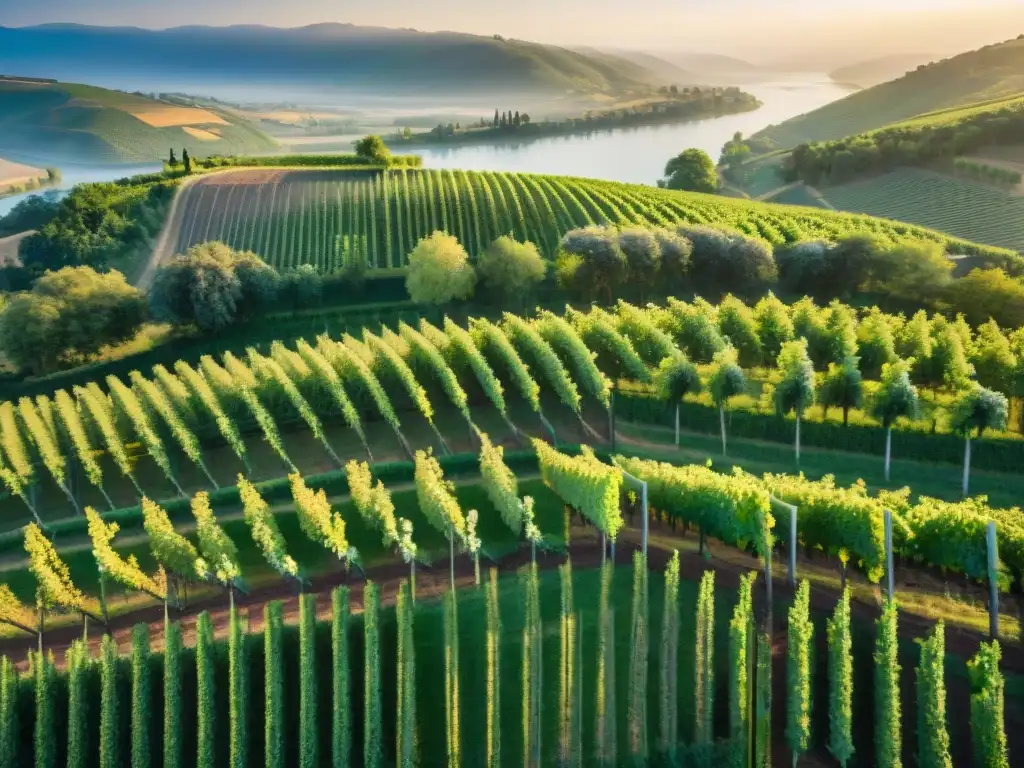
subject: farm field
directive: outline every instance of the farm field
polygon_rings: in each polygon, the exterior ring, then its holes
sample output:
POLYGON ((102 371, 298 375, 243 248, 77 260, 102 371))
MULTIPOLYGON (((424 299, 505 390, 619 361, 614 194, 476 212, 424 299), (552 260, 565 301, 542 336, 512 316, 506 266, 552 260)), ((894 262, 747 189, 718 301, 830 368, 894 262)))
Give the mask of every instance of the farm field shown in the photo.
POLYGON ((972 248, 937 232, 907 224, 832 212, 796 211, 766 204, 596 180, 516 174, 440 170, 338 171, 273 170, 269 169, 216 172, 182 189, 163 260, 195 244, 218 239, 237 249, 253 251, 279 269, 311 264, 324 273, 340 270, 348 258, 364 260, 370 269, 401 269, 417 240, 439 229, 455 235, 470 253, 480 253, 494 238, 511 232, 517 239, 532 241, 551 258, 562 235, 573 228, 595 224, 643 225, 704 224, 725 225, 765 239, 776 245, 801 239, 834 238, 852 229, 875 232, 891 239, 916 238, 948 243, 951 249, 972 248))
POLYGON ((44 169, 13 162, 0 158, 0 195, 12 187, 21 187, 29 183, 33 183, 47 178, 47 174, 44 169))
POLYGON ((166 159, 169 147, 186 148, 197 157, 212 154, 249 154, 272 151, 276 144, 256 128, 240 119, 206 109, 184 107, 132 94, 79 84, 0 80, 0 145, 10 157, 32 161, 35 157, 50 163, 66 160, 99 163, 156 162, 166 159))
POLYGON ((837 209, 896 219, 948 233, 952 236, 1015 250, 1024 249, 1024 198, 982 183, 919 169, 901 169, 870 179, 823 189, 824 197, 837 209))
POLYGON ((811 194, 805 185, 800 184, 775 195, 766 200, 771 203, 818 208, 822 209, 826 207, 819 198, 811 194))

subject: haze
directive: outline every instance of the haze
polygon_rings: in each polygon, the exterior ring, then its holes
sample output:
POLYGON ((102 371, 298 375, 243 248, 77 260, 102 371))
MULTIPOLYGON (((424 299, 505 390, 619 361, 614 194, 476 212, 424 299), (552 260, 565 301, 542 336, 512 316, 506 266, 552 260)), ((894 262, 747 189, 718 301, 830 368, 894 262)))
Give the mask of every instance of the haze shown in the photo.
POLYGON ((419 0, 379 0, 373 3, 329 0, 217 0, 179 0, 169 7, 161 0, 48 0, 28 4, 20 0, 0 0, 0 24, 12 26, 67 22, 159 28, 198 24, 257 24, 287 26, 334 22, 501 35, 558 44, 596 45, 649 50, 727 53, 760 63, 805 67, 828 66, 911 50, 947 55, 1024 33, 1024 5, 1018 0, 854 0, 776 0, 770 3, 754 0, 636 0, 628 6, 608 0, 519 0, 515 3, 448 0, 424 3, 419 0))

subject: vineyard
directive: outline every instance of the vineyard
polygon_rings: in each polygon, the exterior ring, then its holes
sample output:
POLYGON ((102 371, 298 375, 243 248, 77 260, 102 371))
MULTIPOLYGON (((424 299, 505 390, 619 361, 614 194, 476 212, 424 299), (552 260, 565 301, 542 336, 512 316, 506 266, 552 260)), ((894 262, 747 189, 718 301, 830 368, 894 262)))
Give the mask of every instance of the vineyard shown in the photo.
POLYGON ((180 253, 197 243, 219 239, 236 249, 253 251, 275 267, 284 269, 310 263, 323 272, 339 271, 354 259, 373 269, 401 268, 419 239, 439 229, 454 235, 472 255, 481 253, 496 237, 510 233, 521 241, 534 242, 549 258, 554 256, 561 236, 575 228, 596 224, 631 225, 713 224, 730 227, 777 245, 804 239, 832 239, 853 231, 870 231, 892 240, 923 239, 944 243, 952 251, 973 252, 977 247, 919 227, 860 216, 820 211, 796 211, 778 206, 595 180, 521 174, 440 170, 340 171, 279 171, 263 169, 216 173, 184 188, 169 247, 180 253))
MULTIPOLYGON (((7 588, 0 589, 0 621, 44 640, 46 616, 67 611, 106 625, 112 585, 165 603, 164 652, 151 652, 148 626, 137 626, 126 658, 107 634, 97 660, 83 641, 73 643, 59 671, 51 655, 33 654, 26 671, 0 658, 0 756, 32 756, 29 764, 72 765, 98 754, 101 766, 163 758, 163 764, 231 765, 420 764, 538 765, 647 764, 664 756, 707 764, 772 764, 772 624, 755 617, 755 572, 742 576, 737 594, 716 590, 710 571, 700 582, 680 579, 678 552, 668 558, 663 577, 651 575, 645 553, 634 552, 631 577, 612 563, 575 574, 569 562, 542 578, 534 561, 514 579, 481 576, 479 558, 487 543, 477 526, 485 518, 537 546, 552 543, 536 528, 533 497, 523 495, 502 453, 481 436, 482 484, 495 512, 465 511, 438 461, 423 451, 415 455, 415 496, 425 524, 449 541, 452 585, 442 601, 418 600, 412 525, 366 464, 350 463, 345 474, 357 514, 345 520, 322 491, 296 474, 288 480, 299 529, 287 539, 260 488, 238 478, 247 535, 229 536, 202 491, 191 499, 194 539, 173 523, 167 510, 145 499, 141 508, 150 567, 114 544, 120 526, 86 510, 97 584, 87 594, 66 561, 34 524, 23 532, 36 603, 32 608, 7 588), (346 530, 357 518, 410 566, 393 609, 382 610, 379 586, 364 582, 360 614, 353 614, 347 585, 331 594, 330 623, 318 625, 315 595, 300 596, 298 630, 284 628, 279 602, 266 605, 260 634, 251 634, 233 603, 236 590, 244 590, 252 552, 281 579, 305 582, 310 547, 347 566, 361 567, 346 530), (194 651, 182 649, 181 627, 168 618, 189 582, 226 587, 230 613, 227 643, 217 642, 208 613, 197 617, 194 651), (472 558, 476 588, 455 592, 455 551, 472 558), (727 697, 728 726, 714 722, 715 698, 727 697)), ((805 546, 816 546, 821 536, 878 580, 880 507, 857 493, 791 478, 718 475, 706 467, 676 467, 617 456, 608 465, 587 448, 568 455, 535 440, 539 468, 546 487, 612 542, 624 526, 625 471, 649 484, 652 509, 719 539, 770 558, 773 524, 770 489, 812 511, 797 523, 805 546)), ((898 754, 903 730, 923 762, 933 752, 944 762, 966 753, 966 728, 952 720, 959 741, 950 743, 944 676, 944 628, 939 622, 917 658, 916 708, 930 723, 915 734, 900 717, 900 664, 915 663, 897 647, 895 602, 878 619, 875 657, 853 654, 849 594, 844 592, 827 624, 829 696, 818 703, 808 585, 803 581, 788 612, 786 699, 785 745, 796 757, 826 744, 842 764, 855 753, 898 754), (887 725, 885 739, 854 738, 854 695, 869 670, 876 676, 874 717, 887 725), (828 712, 827 739, 811 730, 813 708, 828 712)), ((971 663, 970 731, 978 765, 1007 765, 999 643, 991 643, 971 663)), ((917 538, 948 553, 970 551, 970 537, 943 545, 968 516, 962 512, 906 510, 897 527, 904 542, 917 538)))
POLYGON ((836 208, 871 215, 880 215, 947 232, 956 237, 1016 250, 1024 249, 1024 198, 982 183, 918 169, 901 169, 870 179, 827 188, 825 198, 836 208))

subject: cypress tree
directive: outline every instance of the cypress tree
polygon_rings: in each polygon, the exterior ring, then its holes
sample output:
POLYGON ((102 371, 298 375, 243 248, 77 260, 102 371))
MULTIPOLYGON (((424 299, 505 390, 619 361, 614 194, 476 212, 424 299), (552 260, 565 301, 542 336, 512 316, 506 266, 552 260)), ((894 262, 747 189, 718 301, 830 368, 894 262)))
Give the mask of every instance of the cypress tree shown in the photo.
POLYGON ((53 707, 53 663, 40 652, 34 652, 31 656, 35 695, 34 750, 35 768, 56 768, 56 753, 53 737, 55 722, 53 707))
POLYGON ((737 604, 729 628, 730 652, 730 696, 729 701, 731 737, 740 747, 731 753, 741 766, 747 764, 747 750, 750 721, 750 681, 749 677, 752 649, 750 645, 753 626, 752 593, 753 582, 756 578, 756 572, 750 572, 741 578, 737 604))
POLYGON ((248 704, 247 653, 246 642, 237 608, 232 604, 230 612, 229 623, 228 653, 229 657, 229 706, 230 728, 229 761, 231 768, 246 768, 248 761, 247 749, 248 743, 248 724, 247 720, 248 704))
POLYGON ((789 611, 787 649, 788 658, 787 669, 787 718, 786 737, 793 756, 793 766, 797 764, 799 756, 807 751, 810 743, 811 700, 812 652, 813 628, 809 614, 810 585, 805 579, 799 586, 795 600, 789 611))
MULTIPOLYGON (((67 662, 68 696, 68 733, 67 768, 83 768, 87 765, 88 753, 87 749, 88 704, 86 680, 86 670, 89 663, 88 648, 82 640, 75 640, 71 645, 66 655, 67 662)), ((5 761, 2 746, 0 744, 0 766, 14 765, 13 751, 9 762, 5 761)))
POLYGON ((204 611, 198 616, 196 624, 197 711, 197 755, 196 764, 197 768, 215 768, 216 719, 215 704, 215 667, 212 624, 208 613, 204 611))
POLYGON ((177 164, 177 160, 173 146, 169 152, 169 166, 173 166, 177 164))
POLYGON ((662 627, 661 650, 659 665, 661 673, 660 688, 660 752, 673 763, 678 743, 678 656, 679 634, 679 558, 678 551, 674 551, 665 570, 664 606, 662 617, 662 627))
POLYGON ((853 676, 852 643, 850 628, 850 601, 849 589, 845 589, 827 626, 829 657, 828 664, 829 686, 829 716, 830 724, 828 748, 837 761, 845 768, 854 751, 852 739, 852 710, 853 676))
POLYGON ((318 758, 316 659, 316 615, 315 594, 303 594, 300 599, 300 666, 299 670, 300 680, 300 750, 299 763, 302 768, 317 768, 318 758))
POLYGON ((611 600, 612 581, 614 572, 612 562, 606 562, 601 569, 601 583, 598 616, 598 647, 597 651, 598 669, 597 673, 595 711, 596 716, 595 731, 595 763, 599 766, 612 766, 616 763, 617 747, 616 706, 614 623, 614 612, 611 600))
POLYGON ((0 661, 0 765, 9 766, 14 766, 17 755, 18 734, 20 726, 17 707, 18 677, 15 665, 5 656, 1 656, 0 661))
POLYGON ((971 697, 971 732, 976 765, 986 768, 1009 768, 1007 740, 1004 724, 1004 680, 999 670, 1000 648, 998 641, 993 641, 989 644, 982 644, 977 654, 968 664, 972 690, 971 697))
POLYGON ((398 628, 397 669, 396 762, 399 768, 414 768, 418 763, 416 721, 415 645, 413 629, 413 604, 409 582, 403 580, 399 587, 396 608, 398 628))
POLYGON ((949 739, 946 722, 946 700, 944 680, 944 622, 938 621, 931 637, 920 641, 921 650, 916 676, 918 721, 918 768, 953 768, 949 750, 949 739))
POLYGON ((381 686, 379 608, 379 587, 372 582, 367 581, 364 587, 364 629, 365 633, 364 652, 364 768, 380 768, 383 761, 383 751, 381 727, 381 686))
POLYGON ((168 621, 165 628, 164 679, 164 711, 163 768, 181 768, 183 764, 180 739, 181 725, 181 656, 182 640, 180 624, 172 624, 168 621))
POLYGON ((499 128, 499 112, 496 108, 495 111, 493 121, 493 127, 497 128, 498 126, 499 128))
POLYGON ((132 768, 147 768, 151 763, 150 734, 151 722, 150 702, 151 688, 149 666, 150 642, 147 624, 138 624, 133 628, 131 665, 132 673, 131 747, 132 753, 131 762, 132 768))
POLYGON ((628 728, 629 750, 635 759, 645 762, 649 755, 648 741, 647 704, 648 662, 648 600, 647 561, 645 555, 635 551, 633 559, 634 577, 633 581, 631 650, 629 676, 628 728))
POLYGON ((696 622, 695 671, 695 720, 694 743, 700 745, 709 745, 714 739, 713 719, 714 701, 714 586, 715 578, 714 571, 709 570, 703 574, 699 589, 696 622))
POLYGON ((876 638, 874 654, 874 694, 876 761, 878 768, 902 768, 902 740, 901 731, 902 727, 899 683, 901 669, 898 658, 897 609, 894 602, 888 600, 876 625, 876 638))
POLYGON ((444 595, 445 678, 445 701, 447 732, 448 768, 458 768, 461 764, 461 706, 459 672, 459 640, 458 601, 456 591, 450 588, 444 595))
POLYGON ((183 149, 182 154, 182 161, 184 166, 184 170, 185 174, 190 174, 192 170, 192 166, 191 159, 188 153, 187 149, 183 149))
POLYGON ((500 648, 501 628, 499 606, 498 579, 497 569, 491 568, 486 593, 486 649, 487 673, 487 768, 500 768, 501 763, 500 704, 500 648))
POLYGON ((265 761, 266 768, 285 768, 284 731, 284 696, 282 634, 282 604, 276 601, 267 604, 264 609, 264 633, 265 727, 264 731, 265 761))
POLYGON ((117 674, 117 649, 112 637, 108 634, 103 637, 101 645, 101 691, 100 714, 100 768, 120 768, 120 760, 119 743, 120 739, 118 709, 117 674))
POLYGON ((349 595, 348 587, 341 586, 332 591, 332 676, 333 690, 332 751, 332 768, 348 768, 351 751, 351 726, 350 671, 348 647, 349 595))

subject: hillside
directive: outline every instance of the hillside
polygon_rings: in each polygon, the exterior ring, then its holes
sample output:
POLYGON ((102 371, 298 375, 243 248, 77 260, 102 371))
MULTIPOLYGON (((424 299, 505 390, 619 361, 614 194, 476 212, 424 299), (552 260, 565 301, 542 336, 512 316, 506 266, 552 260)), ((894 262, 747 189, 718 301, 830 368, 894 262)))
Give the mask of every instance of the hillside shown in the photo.
POLYGON ((57 25, 0 29, 0 71, 29 72, 39 77, 78 78, 103 84, 122 83, 129 73, 135 89, 160 90, 212 82, 219 84, 332 86, 352 90, 385 88, 414 93, 425 88, 447 93, 488 90, 594 93, 646 87, 657 77, 638 64, 607 54, 590 56, 563 48, 507 39, 446 32, 435 33, 340 24, 323 24, 287 29, 253 26, 211 27, 181 27, 164 30, 57 25))
POLYGON ((1024 90, 1024 37, 943 60, 908 73, 898 79, 861 91, 809 113, 765 129, 754 135, 754 139, 768 140, 780 147, 790 148, 805 142, 831 140, 884 127, 922 114, 1008 96, 1024 90))
POLYGON ((61 162, 96 163, 137 162, 158 162, 166 157, 170 147, 186 148, 194 155, 258 153, 273 150, 275 143, 252 125, 218 110, 183 107, 143 96, 77 84, 0 78, 0 146, 7 158, 38 164, 61 162))
POLYGON ((285 269, 309 262, 325 273, 337 271, 352 258, 365 262, 370 269, 400 269, 417 241, 438 229, 454 234, 470 253, 478 254, 497 236, 511 232, 518 240, 534 242, 548 257, 554 257, 561 235, 574 228, 594 224, 646 224, 662 226, 686 223, 724 225, 779 245, 801 239, 834 239, 854 231, 873 232, 891 240, 922 239, 940 242, 955 253, 992 251, 918 227, 861 216, 737 200, 595 180, 523 174, 437 170, 412 171, 274 170, 249 169, 212 174, 193 183, 181 191, 162 252, 155 256, 163 261, 195 244, 218 239, 237 249, 254 251, 274 267, 285 269))
POLYGON ((837 68, 829 73, 830 77, 838 83, 855 85, 861 88, 869 88, 901 77, 909 71, 936 59, 936 55, 921 53, 905 53, 874 58, 837 68))

